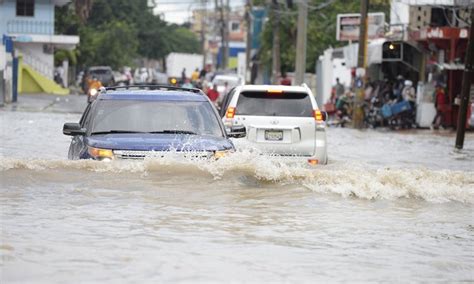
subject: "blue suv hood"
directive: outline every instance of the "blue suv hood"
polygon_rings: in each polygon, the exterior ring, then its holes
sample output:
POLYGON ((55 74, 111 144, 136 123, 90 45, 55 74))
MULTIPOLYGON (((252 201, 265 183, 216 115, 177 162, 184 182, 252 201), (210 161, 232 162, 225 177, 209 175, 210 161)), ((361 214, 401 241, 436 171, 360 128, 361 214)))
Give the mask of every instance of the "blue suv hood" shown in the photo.
POLYGON ((217 151, 234 149, 234 146, 231 141, 223 137, 195 135, 177 134, 150 134, 135 133, 131 134, 114 134, 96 135, 85 137, 85 141, 88 146, 99 148, 118 150, 160 151, 168 151, 172 150, 181 151, 217 151))

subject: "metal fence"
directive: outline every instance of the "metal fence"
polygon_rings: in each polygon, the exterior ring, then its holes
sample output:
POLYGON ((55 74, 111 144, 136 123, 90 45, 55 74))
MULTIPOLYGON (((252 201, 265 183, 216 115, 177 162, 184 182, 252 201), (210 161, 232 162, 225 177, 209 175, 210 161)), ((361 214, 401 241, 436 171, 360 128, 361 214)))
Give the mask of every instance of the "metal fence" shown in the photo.
POLYGON ((7 33, 18 34, 39 34, 54 35, 54 22, 49 21, 27 20, 20 19, 11 20, 7 21, 7 33))

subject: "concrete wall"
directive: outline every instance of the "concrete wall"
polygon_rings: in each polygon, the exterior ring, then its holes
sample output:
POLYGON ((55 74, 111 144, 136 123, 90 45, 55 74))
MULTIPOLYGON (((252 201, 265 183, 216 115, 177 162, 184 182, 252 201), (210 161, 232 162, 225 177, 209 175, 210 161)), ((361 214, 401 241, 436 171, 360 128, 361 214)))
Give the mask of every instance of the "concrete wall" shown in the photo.
POLYGON ((410 18, 409 11, 409 5, 402 2, 403 1, 397 0, 392 0, 391 4, 390 15, 390 23, 391 25, 398 24, 403 24, 407 25, 409 22, 409 16, 410 18))
POLYGON ((12 82, 13 84, 12 75, 12 61, 13 59, 10 53, 6 53, 4 45, 0 44, 0 105, 3 105, 5 103, 11 102, 12 98, 12 82))

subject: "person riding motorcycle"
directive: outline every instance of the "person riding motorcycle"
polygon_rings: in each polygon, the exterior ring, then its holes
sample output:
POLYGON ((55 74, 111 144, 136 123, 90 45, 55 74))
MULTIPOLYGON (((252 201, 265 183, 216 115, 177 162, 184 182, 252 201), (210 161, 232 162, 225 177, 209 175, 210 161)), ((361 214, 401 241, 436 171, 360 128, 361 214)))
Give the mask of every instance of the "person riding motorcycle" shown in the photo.
POLYGON ((93 76, 92 78, 88 80, 88 85, 87 100, 88 102, 92 102, 95 96, 97 95, 99 88, 103 87, 103 85, 102 83, 97 77, 93 76))

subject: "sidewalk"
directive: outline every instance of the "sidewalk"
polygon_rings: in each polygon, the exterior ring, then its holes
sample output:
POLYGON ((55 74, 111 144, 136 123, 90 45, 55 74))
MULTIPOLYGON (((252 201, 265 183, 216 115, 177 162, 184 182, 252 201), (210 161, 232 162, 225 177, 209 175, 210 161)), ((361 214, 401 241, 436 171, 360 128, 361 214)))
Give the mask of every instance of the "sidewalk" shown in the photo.
POLYGON ((20 94, 16 103, 9 103, 0 108, 0 110, 13 111, 38 112, 48 112, 71 113, 82 113, 87 105, 86 96, 84 95, 55 95, 43 93, 36 94, 20 94))

